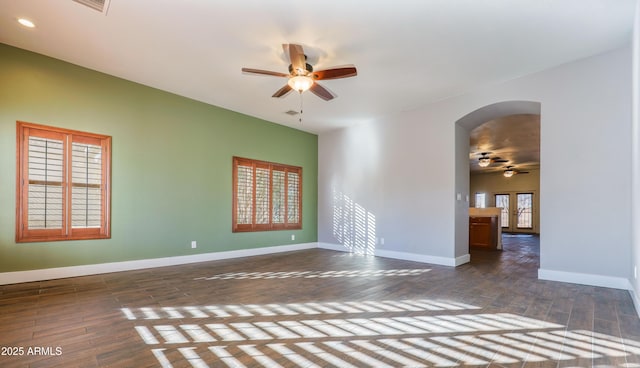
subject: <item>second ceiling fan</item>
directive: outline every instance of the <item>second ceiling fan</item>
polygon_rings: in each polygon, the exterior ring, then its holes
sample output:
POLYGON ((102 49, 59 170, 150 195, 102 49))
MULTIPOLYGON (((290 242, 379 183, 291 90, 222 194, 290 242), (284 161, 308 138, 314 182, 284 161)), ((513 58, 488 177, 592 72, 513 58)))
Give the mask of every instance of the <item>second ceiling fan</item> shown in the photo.
POLYGON ((481 167, 487 167, 490 165, 494 163, 506 163, 510 160, 503 159, 499 157, 491 157, 489 156, 490 152, 483 152, 479 154, 481 155, 478 159, 478 165, 481 167))
POLYGON ((289 56, 290 64, 288 68, 289 74, 285 73, 251 68, 242 68, 242 72, 246 73, 272 76, 288 78, 288 83, 273 94, 272 97, 283 97, 293 90, 295 90, 301 93, 308 90, 326 101, 331 100, 336 97, 331 91, 317 83, 318 80, 326 80, 352 77, 357 75, 357 71, 354 65, 348 65, 315 71, 311 65, 306 62, 307 58, 301 45, 293 44, 283 44, 284 53, 289 56))
POLYGON ((516 174, 529 174, 529 172, 527 171, 522 171, 515 169, 515 167, 511 165, 507 166, 506 166, 504 171, 503 172, 503 176, 507 177, 507 178, 511 177, 516 174))

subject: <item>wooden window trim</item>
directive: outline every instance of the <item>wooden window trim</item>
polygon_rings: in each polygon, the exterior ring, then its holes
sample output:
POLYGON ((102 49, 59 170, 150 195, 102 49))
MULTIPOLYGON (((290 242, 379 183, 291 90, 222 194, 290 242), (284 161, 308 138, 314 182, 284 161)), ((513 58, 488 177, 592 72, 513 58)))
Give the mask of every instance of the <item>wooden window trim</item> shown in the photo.
POLYGON ((40 242, 74 240, 101 239, 110 238, 111 170, 111 136, 66 129, 25 122, 17 121, 16 128, 16 236, 16 242, 40 242), (59 184, 63 187, 62 194, 63 209, 62 214, 62 229, 28 229, 28 161, 29 145, 27 141, 31 134, 32 130, 37 132, 34 136, 59 139, 63 140, 63 181, 59 184), (71 223, 71 188, 78 185, 72 183, 71 175, 72 159, 71 149, 72 143, 81 143, 97 145, 101 147, 102 164, 101 169, 101 216, 100 227, 94 228, 72 228, 71 223))
POLYGON ((247 232, 302 229, 302 192, 303 188, 302 175, 302 167, 238 157, 233 157, 233 170, 232 175, 233 179, 232 196, 232 232, 247 232), (249 166, 253 168, 252 185, 252 219, 250 224, 238 224, 238 166, 249 166), (262 224, 256 224, 256 177, 255 173, 257 168, 265 169, 269 169, 269 193, 268 197, 269 209, 269 219, 268 223, 262 224), (273 223, 273 171, 281 171, 285 173, 284 178, 284 219, 283 223, 273 223), (288 191, 288 173, 296 173, 298 177, 298 198, 296 199, 298 211, 298 222, 292 223, 288 221, 288 209, 289 204, 288 191))

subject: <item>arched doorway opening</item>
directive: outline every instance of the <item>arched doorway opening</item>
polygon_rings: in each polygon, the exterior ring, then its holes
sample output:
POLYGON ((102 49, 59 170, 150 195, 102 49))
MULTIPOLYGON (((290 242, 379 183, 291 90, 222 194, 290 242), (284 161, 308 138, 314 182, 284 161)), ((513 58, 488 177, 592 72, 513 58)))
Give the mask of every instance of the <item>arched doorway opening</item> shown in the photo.
MULTIPOLYGON (((518 130, 517 123, 538 118, 538 130, 541 123, 540 118, 541 106, 539 102, 529 101, 503 101, 479 108, 460 118, 456 123, 456 167, 455 171, 456 197, 456 256, 469 255, 470 232, 469 219, 469 207, 493 207, 505 227, 500 228, 507 233, 540 233, 539 222, 536 218, 540 201, 538 188, 540 175, 539 166, 532 173, 525 170, 533 163, 521 161, 514 143, 518 130), (481 168, 477 163, 481 157, 489 157, 489 165, 481 168), (512 178, 504 177, 506 170, 516 171, 512 178), (496 128, 499 124, 511 124, 508 129, 496 128), (507 202, 509 207, 501 210, 507 202), (477 133, 478 129, 483 130, 481 135, 477 133), (499 137, 490 137, 493 135, 503 135, 499 137), (482 134, 486 136, 479 139, 482 134)), ((531 139, 536 139, 539 148, 539 134, 531 139)), ((498 239, 498 248, 501 248, 501 239, 498 239)))

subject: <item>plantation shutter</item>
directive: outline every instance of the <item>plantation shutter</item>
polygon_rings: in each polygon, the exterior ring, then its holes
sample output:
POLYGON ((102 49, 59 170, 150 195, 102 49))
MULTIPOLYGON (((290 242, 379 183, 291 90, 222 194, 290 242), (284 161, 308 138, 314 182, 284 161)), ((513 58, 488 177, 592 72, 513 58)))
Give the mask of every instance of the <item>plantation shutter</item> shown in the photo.
POLYGON ((72 169, 71 212, 71 224, 72 228, 98 228, 101 226, 102 188, 102 167, 101 146, 96 144, 80 143, 73 142, 72 145, 71 165, 72 169))
POLYGON ((288 172, 287 179, 287 224, 295 224, 299 223, 300 213, 299 203, 300 191, 300 176, 298 172, 288 172))
POLYGON ((255 225, 268 225, 270 221, 270 172, 269 167, 257 166, 255 170, 256 180, 255 187, 256 191, 255 204, 256 212, 255 225))
POLYGON ((63 185, 64 161, 63 151, 64 143, 64 137, 54 135, 55 139, 36 136, 30 136, 28 142, 28 176, 27 180, 28 186, 27 196, 28 200, 28 219, 27 226, 28 230, 41 229, 63 229, 64 221, 63 211, 64 205, 63 185))
POLYGON ((301 229, 301 168, 255 160, 234 157, 233 162, 234 171, 233 176, 233 231, 257 231, 264 230, 301 229))
POLYGON ((285 171, 273 169, 272 174, 273 180, 272 203, 273 224, 285 224, 285 171))
POLYGON ((249 225, 253 223, 253 169, 252 165, 240 164, 237 167, 237 173, 235 177, 237 178, 236 193, 236 202, 237 213, 236 211, 237 223, 240 225, 249 225))
POLYGON ((17 122, 18 140, 17 174, 19 186, 17 191, 16 216, 16 241, 21 242, 105 238, 110 237, 109 220, 109 197, 110 147, 111 137, 102 135, 80 132, 28 123, 17 122))

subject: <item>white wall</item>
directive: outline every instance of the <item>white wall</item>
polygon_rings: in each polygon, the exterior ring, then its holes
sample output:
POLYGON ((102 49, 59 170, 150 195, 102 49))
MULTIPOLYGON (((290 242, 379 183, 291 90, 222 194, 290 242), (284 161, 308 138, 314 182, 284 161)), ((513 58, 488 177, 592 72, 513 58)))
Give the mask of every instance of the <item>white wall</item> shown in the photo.
POLYGON ((541 102, 541 234, 541 268, 545 270, 626 278, 630 273, 631 238, 630 206, 631 108, 630 84, 631 58, 630 47, 624 48, 503 83, 480 89, 472 93, 430 104, 420 109, 391 116, 369 124, 322 134, 319 139, 319 243, 340 244, 332 231, 334 223, 332 193, 339 192, 351 196, 355 202, 373 212, 376 218, 376 238, 384 237, 385 244, 376 244, 376 249, 453 259, 465 256, 466 248, 455 243, 465 238, 464 211, 457 210, 456 191, 465 190, 463 180, 469 169, 455 160, 469 151, 468 141, 464 145, 455 123, 465 115, 490 104, 511 100, 541 102))
POLYGON ((630 83, 631 60, 630 47, 549 71, 539 80, 542 106, 541 149, 541 270, 556 271, 627 278, 630 271, 627 259, 630 255, 630 168, 631 151, 629 135, 631 130, 630 118, 631 112, 630 83))
POLYGON ((454 128, 441 125, 424 125, 416 115, 412 120, 404 123, 405 129, 398 129, 391 124, 378 123, 362 125, 350 129, 331 132, 319 135, 319 243, 344 244, 349 247, 363 237, 362 228, 366 228, 367 238, 375 234, 374 245, 378 251, 382 249, 442 257, 453 257, 452 243, 454 234, 453 218, 452 184, 454 169, 446 160, 442 160, 442 151, 452 158, 455 149, 451 142, 443 141, 425 145, 423 134, 412 134, 415 129, 429 136, 445 136, 447 130, 454 128), (375 219, 375 226, 361 224, 362 212, 375 219), (448 173, 442 176, 430 176, 429 170, 448 173), (427 242, 431 243, 428 249, 424 247, 427 242), (380 243, 380 238, 384 238, 384 245, 380 243))
POLYGON ((534 203, 533 229, 529 230, 539 234, 540 213, 539 209, 540 201, 540 170, 528 170, 529 174, 517 174, 509 178, 505 178, 501 172, 493 173, 472 174, 470 177, 470 194, 471 200, 470 205, 475 207, 475 193, 486 193, 487 199, 486 205, 491 207, 495 206, 494 194, 514 192, 534 192, 534 203))
POLYGON ((633 74, 632 97, 632 133, 631 137, 632 141, 632 186, 633 190, 632 195, 632 254, 630 267, 632 271, 630 279, 634 292, 634 301, 636 304, 636 310, 640 312, 640 281, 637 276, 633 276, 633 268, 640 267, 640 0, 636 6, 633 41, 633 63, 632 68, 633 74))

